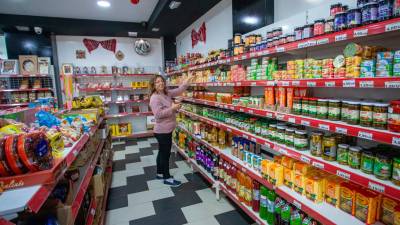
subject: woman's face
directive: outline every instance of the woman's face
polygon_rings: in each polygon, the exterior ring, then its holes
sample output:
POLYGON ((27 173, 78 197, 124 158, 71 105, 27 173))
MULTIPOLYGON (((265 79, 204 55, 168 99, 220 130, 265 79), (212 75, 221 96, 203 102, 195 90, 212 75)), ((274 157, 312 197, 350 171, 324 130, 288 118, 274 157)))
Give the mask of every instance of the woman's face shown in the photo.
POLYGON ((157 77, 159 78, 156 78, 155 84, 155 88, 157 92, 161 93, 165 89, 165 85, 164 81, 161 77, 157 77))

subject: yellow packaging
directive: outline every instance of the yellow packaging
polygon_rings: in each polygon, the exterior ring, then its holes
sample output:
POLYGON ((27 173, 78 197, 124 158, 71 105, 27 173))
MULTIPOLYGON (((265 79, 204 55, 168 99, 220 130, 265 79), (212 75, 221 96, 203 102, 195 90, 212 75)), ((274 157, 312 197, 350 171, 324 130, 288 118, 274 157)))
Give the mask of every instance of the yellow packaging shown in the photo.
POLYGON ((270 161, 265 159, 263 161, 262 159, 261 166, 261 173, 264 178, 268 178, 268 167, 270 163, 270 161))
POLYGON ((283 168, 284 180, 284 185, 285 185, 290 188, 293 188, 293 183, 294 171, 291 169, 285 167, 283 168))
POLYGON ((324 181, 323 177, 313 173, 307 175, 305 181, 305 193, 306 197, 316 203, 320 203, 323 201, 324 197, 324 181))
POLYGON ((122 123, 117 125, 117 136, 119 136, 128 135, 132 133, 131 124, 129 123, 122 123))
POLYGON ((395 207, 394 218, 394 225, 400 225, 400 205, 399 205, 395 207))
POLYGON ((324 180, 325 186, 324 188, 325 202, 339 208, 340 189, 340 185, 343 181, 342 179, 336 176, 332 175, 333 176, 329 176, 324 180))
POLYGON ((368 224, 374 224, 376 220, 376 216, 378 201, 378 194, 372 191, 371 191, 364 189, 359 189, 356 191, 355 206, 355 217, 368 224))
POLYGON ((110 127, 111 131, 111 135, 113 136, 117 136, 117 125, 115 124, 111 124, 110 127))
POLYGON ((47 131, 46 136, 49 141, 50 145, 52 148, 52 155, 56 158, 62 157, 64 148, 64 143, 61 132, 57 132, 53 133, 48 132, 47 131))
POLYGON ((271 163, 268 170, 268 179, 270 183, 276 186, 279 186, 283 184, 283 166, 279 164, 275 163, 271 163))
POLYGON ((340 186, 340 193, 339 204, 340 209, 352 215, 356 214, 355 213, 355 203, 356 189, 360 189, 359 188, 357 185, 350 183, 346 182, 342 182, 340 186))
POLYGON ((289 157, 285 156, 283 156, 281 160, 282 167, 283 166, 287 168, 292 169, 293 167, 293 163, 294 165, 295 160, 289 157))
POLYGON ((386 224, 394 224, 394 218, 395 210, 396 206, 400 206, 400 202, 385 196, 382 196, 382 198, 380 206, 377 213, 379 213, 378 214, 377 218, 381 221, 386 224))
POLYGON ((310 165, 309 165, 305 163, 300 162, 296 162, 293 164, 293 168, 296 174, 302 174, 304 175, 308 173, 311 169, 310 165))
POLYGON ((305 175, 301 174, 296 174, 294 171, 293 180, 293 189, 300 194, 304 195, 305 181, 305 175))

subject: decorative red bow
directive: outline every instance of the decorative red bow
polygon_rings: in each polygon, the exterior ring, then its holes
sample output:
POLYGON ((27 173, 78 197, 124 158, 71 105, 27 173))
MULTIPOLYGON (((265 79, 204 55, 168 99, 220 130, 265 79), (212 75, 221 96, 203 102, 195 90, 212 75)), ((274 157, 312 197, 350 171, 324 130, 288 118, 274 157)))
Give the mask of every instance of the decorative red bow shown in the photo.
POLYGON ((206 40, 206 29, 205 22, 203 22, 199 29, 199 30, 197 33, 193 28, 191 34, 192 44, 192 48, 200 41, 204 42, 205 44, 206 40))
POLYGON ((86 48, 88 49, 89 53, 94 50, 98 48, 99 44, 105 49, 111 51, 115 53, 116 47, 116 39, 105 40, 103 41, 98 41, 91 39, 85 39, 87 38, 83 39, 83 42, 86 48))

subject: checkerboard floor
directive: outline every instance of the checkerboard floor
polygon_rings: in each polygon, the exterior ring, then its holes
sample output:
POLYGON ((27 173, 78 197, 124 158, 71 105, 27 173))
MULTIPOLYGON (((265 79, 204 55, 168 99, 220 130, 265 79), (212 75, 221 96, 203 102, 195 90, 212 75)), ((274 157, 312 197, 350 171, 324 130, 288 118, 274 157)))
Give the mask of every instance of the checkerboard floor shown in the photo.
POLYGON ((226 198, 222 197, 218 202, 216 199, 215 194, 211 188, 209 183, 202 178, 200 174, 192 172, 187 163, 183 160, 179 154, 172 153, 170 163, 171 174, 177 179, 184 183, 179 187, 171 187, 163 184, 163 181, 155 179, 156 169, 156 157, 158 150, 158 145, 155 138, 141 138, 143 139, 127 140, 120 142, 113 142, 113 148, 115 151, 113 161, 113 175, 111 187, 108 198, 106 221, 106 225, 180 225, 184 224, 193 225, 199 225, 203 224, 212 225, 246 225, 254 223, 240 208, 238 208, 226 198))

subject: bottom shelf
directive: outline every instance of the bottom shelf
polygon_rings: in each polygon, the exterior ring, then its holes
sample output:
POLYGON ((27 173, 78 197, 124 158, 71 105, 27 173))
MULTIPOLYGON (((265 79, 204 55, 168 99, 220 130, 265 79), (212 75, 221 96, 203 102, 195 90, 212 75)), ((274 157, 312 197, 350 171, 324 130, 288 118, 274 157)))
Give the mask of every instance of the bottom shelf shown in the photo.
POLYGON ((188 156, 183 149, 178 146, 174 141, 173 143, 176 148, 177 148, 179 153, 184 157, 186 161, 192 165, 207 181, 217 188, 217 191, 220 190, 226 195, 234 202, 249 216, 258 224, 263 225, 268 225, 268 223, 261 218, 258 213, 254 212, 251 208, 240 202, 235 193, 233 193, 229 190, 222 184, 218 181, 215 180, 204 168, 197 164, 197 162, 193 159, 188 157, 188 156))
POLYGON ((111 154, 109 160, 109 165, 106 170, 106 173, 109 173, 106 180, 105 191, 105 193, 101 207, 101 212, 98 225, 99 224, 101 225, 105 224, 106 215, 106 211, 107 201, 109 193, 109 189, 111 188, 112 174, 112 164, 113 154, 111 154))
POLYGON ((146 131, 144 132, 140 132, 127 135, 116 136, 112 136, 112 139, 129 138, 137 138, 146 137, 150 137, 154 135, 154 132, 152 131, 146 131))
POLYGON ((88 214, 86 220, 86 225, 92 225, 94 221, 96 211, 97 203, 95 198, 92 198, 91 204, 90 205, 88 214))

